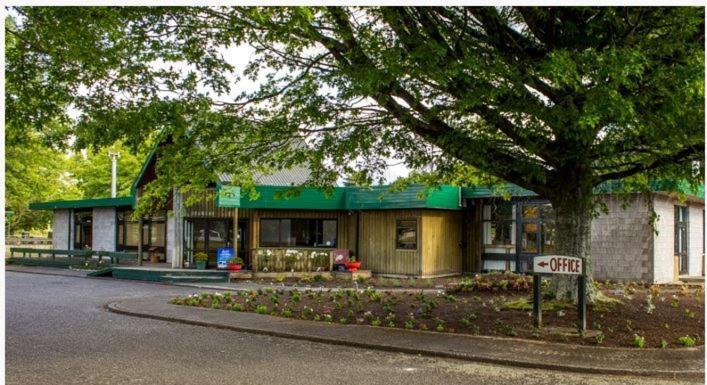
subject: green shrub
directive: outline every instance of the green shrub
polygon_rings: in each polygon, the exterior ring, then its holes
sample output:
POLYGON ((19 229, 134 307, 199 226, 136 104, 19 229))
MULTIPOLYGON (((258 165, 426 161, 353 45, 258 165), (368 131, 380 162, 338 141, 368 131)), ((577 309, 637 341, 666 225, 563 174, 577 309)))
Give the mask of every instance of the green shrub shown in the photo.
POLYGON ((691 347, 695 346, 696 342, 696 340, 690 336, 689 335, 687 336, 679 337, 677 340, 678 343, 686 347, 691 347))
POLYGON ((313 282, 313 278, 310 276, 304 276, 299 279, 298 283, 302 284, 306 284, 311 283, 313 282))
POLYGON ((268 309, 267 307, 263 305, 258 305, 256 309, 256 313, 261 314, 268 314, 268 309))
POLYGON ((644 337, 637 334, 635 334, 634 337, 633 342, 633 346, 639 348, 643 348, 645 345, 645 339, 644 337))

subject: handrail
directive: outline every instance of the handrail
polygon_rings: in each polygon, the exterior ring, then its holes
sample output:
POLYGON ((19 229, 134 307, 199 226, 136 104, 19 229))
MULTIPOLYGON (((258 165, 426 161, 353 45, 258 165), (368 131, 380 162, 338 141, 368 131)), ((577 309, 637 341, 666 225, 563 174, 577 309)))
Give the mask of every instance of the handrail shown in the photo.
POLYGON ((76 250, 46 249, 34 248, 10 247, 10 257, 14 258, 16 253, 21 253, 23 258, 32 258, 32 254, 36 254, 39 259, 44 255, 52 256, 51 257, 54 261, 57 255, 70 257, 74 256, 83 257, 85 261, 92 256, 97 256, 100 262, 104 256, 110 258, 111 263, 119 263, 119 259, 137 260, 137 253, 125 252, 118 252, 86 249, 76 250))

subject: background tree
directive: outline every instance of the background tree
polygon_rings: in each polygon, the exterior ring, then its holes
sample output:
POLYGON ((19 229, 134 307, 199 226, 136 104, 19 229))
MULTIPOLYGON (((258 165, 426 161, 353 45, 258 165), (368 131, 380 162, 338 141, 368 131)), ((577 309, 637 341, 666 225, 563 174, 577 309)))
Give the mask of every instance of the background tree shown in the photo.
MULTIPOLYGON (((18 142, 7 141, 5 152, 5 209, 15 212, 12 217, 6 218, 11 229, 15 232, 22 230, 45 230, 52 219, 52 213, 48 211, 30 211, 28 206, 31 202, 79 198, 80 193, 71 179, 68 169, 68 160, 66 155, 61 151, 48 146, 35 139, 18 142)), ((11 131, 10 127, 6 125, 6 132, 11 131)))
POLYGON ((129 150, 119 142, 110 146, 95 150, 77 153, 72 156, 70 163, 71 176, 76 180, 77 187, 81 192, 83 198, 101 198, 110 197, 111 191, 111 160, 109 156, 109 152, 120 153, 118 160, 117 196, 130 196, 130 188, 146 157, 145 151, 133 155, 129 150))
MULTIPOLYGON (((202 187, 220 172, 231 172, 246 189, 252 187, 252 172, 308 162, 313 171, 309 185, 330 186, 342 173, 367 184, 380 178, 389 159, 401 161, 427 180, 463 182, 481 170, 488 176, 514 183, 549 199, 555 208, 558 253, 585 258, 591 273, 590 228, 595 201, 592 188, 604 182, 632 178, 632 184, 646 189, 650 181, 661 177, 685 179, 696 185, 703 180, 703 168, 694 164, 704 159, 704 8, 573 8, 503 7, 429 8, 24 8, 14 9, 22 23, 6 32, 20 41, 8 56, 8 81, 20 84, 8 103, 8 117, 31 121, 41 132, 43 122, 63 113, 59 103, 68 101, 83 114, 73 129, 78 145, 101 145, 120 138, 134 144, 159 129, 171 138, 158 169, 161 178, 147 192, 158 199, 173 185, 202 187), (258 85, 254 91, 234 92, 242 77, 258 85), (253 54, 249 66, 235 68, 234 56, 253 54), (254 50, 233 52, 234 46, 248 44, 254 50), (36 104, 35 95, 47 95, 46 106, 36 104)), ((559 298, 573 293, 571 279, 556 279, 554 290, 559 298)))

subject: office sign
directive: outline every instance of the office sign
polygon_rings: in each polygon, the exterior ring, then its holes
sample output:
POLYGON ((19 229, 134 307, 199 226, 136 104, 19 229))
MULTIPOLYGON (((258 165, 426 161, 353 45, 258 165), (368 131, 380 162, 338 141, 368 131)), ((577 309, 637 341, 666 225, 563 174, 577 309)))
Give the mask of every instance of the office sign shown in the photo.
POLYGON ((217 190, 217 206, 223 208, 236 208, 240 207, 241 195, 241 191, 239 186, 220 185, 217 190))
POLYGON ((562 274, 581 275, 583 270, 582 259, 574 257, 555 255, 548 255, 544 256, 539 256, 534 258, 533 263, 533 273, 550 274, 562 274))
POLYGON ((578 295, 577 308, 578 320, 577 325, 579 334, 583 336, 586 330, 586 278, 583 271, 583 259, 574 257, 555 255, 546 255, 533 258, 533 308, 534 328, 540 329, 542 322, 542 311, 541 274, 560 274, 577 275, 578 295))

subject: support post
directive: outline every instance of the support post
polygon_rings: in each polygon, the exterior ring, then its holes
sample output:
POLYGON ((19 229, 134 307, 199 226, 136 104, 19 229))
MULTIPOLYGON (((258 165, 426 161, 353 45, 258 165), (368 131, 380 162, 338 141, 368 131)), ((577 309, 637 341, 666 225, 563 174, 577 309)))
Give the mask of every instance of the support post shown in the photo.
POLYGON ((233 240, 233 254, 234 258, 238 258, 238 209, 237 206, 234 210, 233 227, 234 231, 233 240))
POLYGON ((533 310, 534 328, 539 329, 541 328, 542 320, 541 297, 541 278, 540 274, 533 274, 533 310))
POLYGON ((586 329, 586 278, 584 274, 583 274, 578 277, 578 329, 580 336, 584 336, 586 329))
POLYGON ((175 187, 173 190, 173 207, 174 225, 172 230, 173 234, 172 261, 172 268, 178 269, 184 268, 184 209, 182 203, 182 195, 179 189, 175 187))
POLYGON ((143 220, 141 217, 138 222, 138 236, 137 265, 140 266, 142 265, 142 256, 143 234, 143 220))

